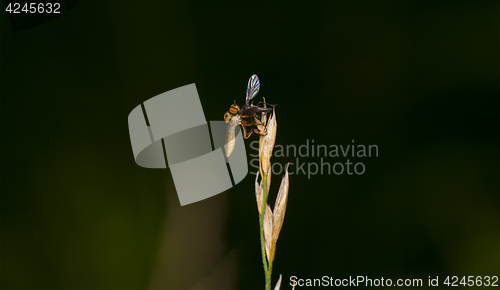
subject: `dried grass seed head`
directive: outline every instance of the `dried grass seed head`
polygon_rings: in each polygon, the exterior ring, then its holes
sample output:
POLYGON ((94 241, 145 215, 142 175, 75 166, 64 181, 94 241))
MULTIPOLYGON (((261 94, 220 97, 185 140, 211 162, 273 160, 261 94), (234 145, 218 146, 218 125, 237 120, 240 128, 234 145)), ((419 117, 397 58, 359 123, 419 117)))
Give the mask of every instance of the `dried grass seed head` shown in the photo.
POLYGON ((272 211, 269 205, 267 203, 266 205, 266 210, 264 216, 264 236, 266 252, 267 257, 268 261, 272 261, 273 256, 272 253, 272 246, 273 224, 273 216, 272 211))
POLYGON ((260 143, 259 151, 260 163, 262 172, 268 172, 270 167, 270 159, 272 155, 273 150, 276 138, 277 129, 277 125, 275 109, 273 107, 273 113, 271 117, 268 121, 267 128, 266 126, 267 133, 265 136, 261 136, 260 143))
POLYGON ((286 209, 288 197, 289 186, 289 182, 288 165, 287 165, 284 177, 282 179, 277 198, 275 204, 273 216, 273 236, 272 234, 273 243, 276 243, 278 239, 284 220, 286 209))

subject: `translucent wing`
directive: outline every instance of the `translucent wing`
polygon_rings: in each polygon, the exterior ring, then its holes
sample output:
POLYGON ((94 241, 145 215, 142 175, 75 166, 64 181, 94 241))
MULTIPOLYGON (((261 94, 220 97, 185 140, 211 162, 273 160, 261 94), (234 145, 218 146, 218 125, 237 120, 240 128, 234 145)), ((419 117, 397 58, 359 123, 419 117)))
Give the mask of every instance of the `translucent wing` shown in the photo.
POLYGON ((248 104, 250 100, 254 98, 258 93, 260 88, 260 83, 259 79, 257 75, 252 75, 250 79, 249 80, 246 93, 246 103, 248 104))

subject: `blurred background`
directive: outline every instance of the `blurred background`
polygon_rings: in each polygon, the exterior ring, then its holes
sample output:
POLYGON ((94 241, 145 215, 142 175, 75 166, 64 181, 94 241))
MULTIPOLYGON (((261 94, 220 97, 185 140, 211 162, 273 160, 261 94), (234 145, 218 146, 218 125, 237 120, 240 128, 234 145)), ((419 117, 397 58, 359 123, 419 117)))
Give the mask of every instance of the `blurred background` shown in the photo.
MULTIPOLYGON (((22 21, 1 11, 1 287, 5 289, 263 289, 264 283, 253 175, 249 175, 232 189, 206 200, 181 208, 169 170, 144 169, 135 164, 128 133, 127 114, 140 103, 163 92, 195 82, 207 120, 221 120, 234 99, 242 104, 248 79, 254 73, 261 78, 260 98, 279 104, 277 144, 300 146, 313 139, 316 144, 337 145, 362 144, 379 146, 378 157, 349 159, 366 164, 364 175, 291 175, 287 213, 278 244, 273 273, 273 285, 280 274, 284 275, 282 289, 290 289, 289 277, 320 278, 325 275, 341 279, 360 275, 372 278, 440 278, 440 289, 446 276, 491 276, 500 274, 499 143, 499 1, 349 1, 264 3, 248 2, 222 6, 211 2, 178 1, 65 1, 63 14, 48 21, 26 17, 22 21)), ((273 205, 281 175, 274 175, 270 192, 273 205)), ((271 162, 294 162, 295 156, 273 158, 271 162)), ((345 163, 347 158, 335 157, 324 161, 345 163)), ((257 137, 246 141, 247 153, 254 154, 250 144, 257 137)), ((301 162, 318 162, 318 157, 303 158, 301 162)))

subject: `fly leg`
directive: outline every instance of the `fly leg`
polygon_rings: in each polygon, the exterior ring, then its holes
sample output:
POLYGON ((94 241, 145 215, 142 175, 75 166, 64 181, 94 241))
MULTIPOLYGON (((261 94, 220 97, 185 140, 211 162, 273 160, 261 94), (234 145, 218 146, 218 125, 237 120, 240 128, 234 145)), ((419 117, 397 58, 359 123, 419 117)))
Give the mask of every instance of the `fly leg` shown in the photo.
POLYGON ((254 133, 256 133, 262 136, 263 136, 267 135, 267 131, 266 128, 262 122, 255 116, 249 116, 247 117, 243 117, 241 122, 241 126, 243 130, 244 138, 247 139, 254 133), (247 134, 246 127, 253 126, 257 126, 257 128, 251 129, 247 134), (253 120, 247 120, 252 118, 253 117, 253 120))
POLYGON ((255 120, 255 125, 257 126, 258 130, 254 129, 259 135, 263 136, 267 135, 267 130, 265 126, 258 118, 254 118, 255 120))
POLYGON ((260 134, 260 131, 256 129, 251 129, 247 134, 246 130, 246 126, 242 124, 243 135, 245 139, 247 139, 254 133, 256 133, 260 134))

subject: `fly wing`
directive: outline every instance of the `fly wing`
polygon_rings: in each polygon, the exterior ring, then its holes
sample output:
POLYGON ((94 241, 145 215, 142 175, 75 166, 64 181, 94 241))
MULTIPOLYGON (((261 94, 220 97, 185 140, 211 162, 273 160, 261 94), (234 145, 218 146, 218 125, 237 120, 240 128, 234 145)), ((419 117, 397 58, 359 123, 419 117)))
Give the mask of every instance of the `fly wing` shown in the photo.
POLYGON ((248 104, 250 100, 254 98, 258 93, 260 88, 260 83, 259 79, 257 75, 252 75, 250 79, 249 80, 246 93, 246 103, 248 104))

